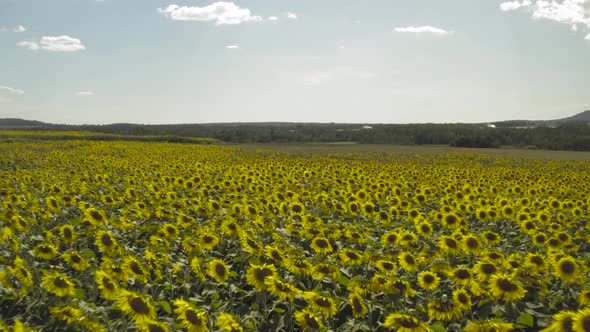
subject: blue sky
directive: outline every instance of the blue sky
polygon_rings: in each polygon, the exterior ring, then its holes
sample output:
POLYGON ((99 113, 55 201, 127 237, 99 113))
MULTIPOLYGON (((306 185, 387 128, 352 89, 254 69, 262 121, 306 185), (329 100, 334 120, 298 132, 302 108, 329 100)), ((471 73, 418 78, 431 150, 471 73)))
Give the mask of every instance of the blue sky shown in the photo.
POLYGON ((166 0, 0 0, 0 117, 15 117, 60 123, 185 123, 274 121, 388 123, 445 122, 483 122, 510 119, 549 119, 569 116, 590 108, 590 0, 508 1, 484 0, 242 0, 236 1, 166 0))

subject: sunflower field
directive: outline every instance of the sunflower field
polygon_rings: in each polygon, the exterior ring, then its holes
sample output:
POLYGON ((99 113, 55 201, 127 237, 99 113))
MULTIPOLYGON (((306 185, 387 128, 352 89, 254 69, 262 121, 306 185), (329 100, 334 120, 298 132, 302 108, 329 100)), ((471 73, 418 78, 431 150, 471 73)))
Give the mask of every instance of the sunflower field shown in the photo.
POLYGON ((0 140, 0 331, 472 331, 590 331, 590 162, 510 158, 467 153, 394 154, 378 153, 320 154, 254 151, 222 146, 152 142, 20 140, 0 140))

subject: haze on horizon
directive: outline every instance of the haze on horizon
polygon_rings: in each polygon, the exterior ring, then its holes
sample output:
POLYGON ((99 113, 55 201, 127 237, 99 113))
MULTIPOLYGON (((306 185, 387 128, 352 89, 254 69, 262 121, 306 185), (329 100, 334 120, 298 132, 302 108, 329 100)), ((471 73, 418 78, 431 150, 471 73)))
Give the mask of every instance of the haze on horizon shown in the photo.
POLYGON ((135 123, 290 122, 391 123, 447 122, 481 122, 517 119, 555 119, 570 116, 590 108, 590 0, 516 0, 512 1, 482 0, 373 0, 369 1, 347 0, 237 0, 233 1, 199 0, 0 0, 0 118, 14 117, 56 123, 81 124, 135 123))

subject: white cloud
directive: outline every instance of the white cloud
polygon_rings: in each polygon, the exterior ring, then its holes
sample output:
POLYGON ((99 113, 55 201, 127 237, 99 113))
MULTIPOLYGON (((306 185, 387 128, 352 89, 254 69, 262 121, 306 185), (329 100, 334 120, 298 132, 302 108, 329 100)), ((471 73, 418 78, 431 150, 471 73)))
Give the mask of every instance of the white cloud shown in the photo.
POLYGON ((430 26, 409 26, 407 27, 399 27, 394 29, 394 31, 398 32, 411 33, 431 33, 435 34, 444 35, 450 34, 450 32, 442 29, 430 26))
POLYGON ((534 7, 533 18, 553 20, 554 21, 571 25, 582 24, 590 28, 590 14, 587 10, 584 5, 589 0, 566 0, 559 2, 554 0, 552 1, 537 1, 534 7))
POLYGON ((590 40, 590 33, 587 35, 586 35, 584 39, 586 40, 590 40))
POLYGON ((270 21, 277 21, 278 19, 278 17, 276 16, 269 16, 268 19, 270 21))
POLYGON ((49 51, 60 52, 72 52, 85 50, 86 48, 79 39, 73 38, 65 35, 63 36, 43 36, 39 42, 29 41, 21 41, 16 45, 27 48, 31 50, 37 50, 41 49, 49 51))
POLYGON ((241 8, 232 2, 220 1, 203 7, 196 7, 180 6, 175 4, 171 4, 165 8, 158 8, 158 12, 170 19, 181 21, 197 21, 208 22, 213 21, 218 25, 231 25, 240 24, 246 22, 253 22, 262 20, 261 16, 254 16, 248 8, 241 8))
POLYGON ((238 49, 241 48, 237 45, 228 45, 227 44, 226 49, 238 49))
POLYGON ((537 0, 533 2, 528 0, 517 1, 505 2, 500 5, 500 9, 507 11, 520 9, 530 13, 533 19, 544 19, 554 21, 560 23, 569 25, 573 31, 578 31, 580 26, 590 29, 590 0, 537 0))
POLYGON ((297 14, 296 14, 292 12, 287 12, 287 18, 292 19, 296 19, 298 18, 297 14))
POLYGON ((37 42, 27 41, 22 41, 18 43, 17 44, 17 45, 22 47, 27 48, 31 50, 37 50, 40 48, 38 43, 37 42))
POLYGON ((95 94, 94 92, 90 91, 80 91, 75 94, 78 96, 94 96, 95 94))
POLYGON ((25 26, 19 25, 14 28, 13 27, 13 32, 19 33, 21 32, 25 32, 26 30, 25 26))
POLYGON ((522 7, 526 7, 531 5, 531 1, 527 0, 525 0, 521 2, 517 0, 513 1, 510 1, 501 3, 500 5, 500 9, 504 11, 509 11, 516 10, 522 7))
POLYGON ((24 91, 19 89, 14 88, 6 86, 0 86, 0 92, 6 92, 10 94, 20 95, 24 94, 24 91))

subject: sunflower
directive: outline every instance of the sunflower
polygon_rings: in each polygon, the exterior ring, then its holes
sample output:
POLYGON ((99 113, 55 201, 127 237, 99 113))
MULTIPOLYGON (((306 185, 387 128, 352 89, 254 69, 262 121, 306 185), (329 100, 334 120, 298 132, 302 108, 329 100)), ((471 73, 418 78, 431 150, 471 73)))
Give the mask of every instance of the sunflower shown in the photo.
POLYGON ((464 310, 470 310, 472 305, 471 298, 471 297, 468 292, 464 289, 457 289, 453 291, 452 296, 453 302, 459 309, 464 310))
POLYGON ((320 263, 313 265, 311 272, 311 277, 316 280, 322 280, 325 278, 331 278, 335 280, 340 276, 340 269, 336 266, 332 264, 328 263, 320 263))
POLYGON ((135 324, 137 325, 137 331, 140 332, 168 332, 169 330, 169 326, 164 323, 154 320, 148 320, 143 322, 135 324))
POLYGON ((489 320, 474 321, 470 321, 464 329, 464 332, 507 332, 512 331, 515 327, 513 323, 508 323, 498 318, 494 318, 489 320))
POLYGON ((578 297, 578 302, 579 302, 581 306, 585 306, 589 307, 590 305, 590 289, 585 289, 587 290, 583 290, 578 297))
POLYGON ((20 256, 16 256, 12 266, 6 266, 7 270, 14 276, 18 279, 22 286, 21 293, 27 293, 29 288, 33 285, 33 277, 31 273, 27 267, 25 262, 20 256))
POLYGON ((467 234, 462 240, 463 248, 469 253, 475 254, 479 253, 482 247, 481 241, 480 240, 478 236, 471 234, 467 234))
POLYGON ((441 236, 438 241, 438 245, 442 252, 446 253, 447 254, 456 255, 462 252, 463 249, 461 243, 454 238, 450 236, 441 236))
POLYGON ((554 274, 559 278, 567 282, 572 282, 576 281, 579 277, 580 271, 577 260, 574 258, 569 256, 565 256, 557 261, 554 267, 554 274))
POLYGON ((150 276, 143 265, 135 257, 129 256, 123 261, 123 268, 126 272, 127 276, 135 278, 137 281, 145 283, 149 280, 150 276))
POLYGON ((545 258, 540 254, 536 253, 528 253, 525 259, 525 267, 531 269, 535 272, 541 272, 545 270, 546 266, 545 262, 545 258))
POLYGON ((265 279, 265 283, 268 288, 268 291, 273 295, 282 299, 287 299, 293 303, 295 296, 299 295, 301 292, 298 288, 286 282, 281 281, 278 277, 274 276, 270 276, 265 279))
POLYGON ((208 267, 208 272, 210 276, 214 278, 217 282, 224 285, 229 278, 229 269, 225 262, 220 259, 214 259, 209 262, 208 267))
POLYGON ((193 257, 191 260, 191 269, 200 280, 205 280, 205 275, 203 274, 202 265, 201 259, 198 257, 193 257))
POLYGON ((260 243, 249 236, 244 234, 245 235, 240 236, 240 238, 243 249, 252 254, 256 256, 259 256, 262 252, 263 248, 261 244, 260 243))
POLYGON ((96 225, 102 225, 107 219, 107 218, 104 212, 95 208, 91 207, 85 210, 84 211, 84 219, 89 221, 91 224, 96 225))
POLYGON ((337 311, 337 306, 333 299, 329 297, 323 296, 313 291, 309 291, 304 293, 303 298, 308 303, 308 307, 313 311, 321 313, 327 317, 331 317, 335 315, 337 311))
POLYGON ((216 246, 218 245, 220 241, 219 237, 218 237, 211 233, 207 232, 206 232, 200 236, 199 241, 200 247, 206 250, 212 250, 216 246))
POLYGON ((222 331, 235 332, 243 332, 244 330, 240 323, 239 318, 232 314, 224 312, 220 312, 217 318, 217 321, 215 325, 219 327, 222 331))
POLYGON ((274 277, 278 276, 277 270, 275 266, 271 264, 267 264, 257 265, 251 263, 247 270, 246 275, 246 279, 248 283, 260 291, 266 291, 268 286, 265 283, 267 277, 274 277))
POLYGON ((34 247, 33 252, 36 257, 45 260, 50 260, 54 258, 59 254, 53 245, 49 243, 41 243, 34 247))
POLYGON ((349 266, 357 266, 362 264, 363 262, 363 258, 361 253, 356 250, 347 248, 346 248, 339 252, 339 256, 342 261, 343 264, 349 266))
POLYGON ((430 331, 430 327, 419 319, 411 315, 398 313, 391 313, 385 318, 384 327, 400 332, 426 332, 430 331))
POLYGON ((426 290, 433 290, 437 288, 439 286, 440 282, 440 277, 436 274, 432 272, 428 271, 422 271, 418 276, 418 285, 422 288, 426 290))
POLYGON ((431 225, 427 221, 423 221, 415 225, 416 230, 421 236, 425 238, 430 237, 433 233, 433 229, 431 225))
POLYGON ((398 230, 394 230, 384 234, 381 238, 381 243, 383 247, 392 247, 398 244, 398 240, 399 241, 401 237, 398 230))
POLYGON ((408 231, 400 231, 399 236, 398 245, 405 247, 410 246, 414 246, 417 242, 418 238, 417 235, 412 232, 408 231))
POLYGON ((470 286, 473 282, 473 274, 471 270, 466 267, 458 267, 448 273, 449 278, 451 279, 454 284, 464 286, 470 286))
POLYGON ((174 239, 178 237, 179 235, 179 231, 177 227, 175 225, 171 224, 167 223, 169 224, 164 224, 161 229, 162 234, 167 238, 170 239, 174 239))
POLYGON ((504 274, 495 274, 490 280, 490 285, 492 294, 498 299, 502 299, 506 301, 512 301, 520 299, 524 297, 526 291, 519 282, 504 274))
POLYGON ((303 309, 305 310, 296 311, 294 314, 295 321, 298 326, 305 332, 318 331, 322 330, 325 326, 321 318, 312 312, 308 309, 303 309))
POLYGON ((482 233, 482 238, 488 245, 492 246, 497 244, 501 242, 501 238, 499 234, 495 232, 491 231, 486 231, 482 233))
POLYGON ((206 311, 202 310, 198 310, 190 304, 184 300, 180 299, 174 299, 173 304, 177 307, 173 311, 178 315, 177 318, 181 323, 187 330, 189 332, 208 332, 208 319, 206 311))
POLYGON ((452 302, 432 300, 432 301, 428 302, 428 316, 433 319, 436 319, 442 321, 449 321, 460 318, 462 315, 461 309, 452 302))
POLYGON ((567 332, 574 331, 574 320, 577 312, 569 311, 562 311, 553 315, 553 323, 546 328, 540 331, 543 332, 567 332))
POLYGON ((75 251, 70 251, 61 255, 62 259, 70 266, 76 270, 80 271, 84 271, 88 269, 90 266, 89 262, 87 261, 82 257, 81 256, 79 252, 74 250, 75 251))
POLYGON ((482 281, 488 281, 492 276, 500 271, 496 264, 492 262, 484 260, 483 260, 476 263, 473 268, 475 274, 477 278, 478 279, 482 281))
POLYGON ((396 268, 396 264, 394 262, 386 260, 377 260, 379 261, 375 262, 375 266, 383 273, 387 273, 386 274, 390 273, 394 273, 396 268))
POLYGON ((63 224, 59 229, 59 234, 63 242, 68 244, 72 243, 76 240, 77 236, 76 232, 72 226, 68 224, 63 224))
POLYGON ((98 247, 102 252, 110 255, 117 251, 118 245, 116 240, 110 232, 105 230, 101 230, 96 233, 95 242, 98 247))
POLYGON ((276 264, 281 265, 284 263, 285 259, 283 255, 283 253, 278 247, 270 245, 266 245, 264 249, 264 255, 272 259, 276 264))
POLYGON ((417 270, 418 267, 418 263, 415 257, 411 253, 407 252, 403 252, 398 255, 399 265, 406 271, 411 272, 417 270))
POLYGON ((321 237, 315 237, 311 242, 310 247, 317 253, 323 255, 327 254, 333 251, 333 249, 328 239, 321 237))
POLYGON ((312 265, 306 258, 289 258, 285 261, 285 265, 288 270, 295 274, 302 275, 310 275, 313 266, 312 265))
POLYGON ((537 232, 532 235, 533 243, 538 246, 543 247, 548 239, 548 235, 542 232, 537 232))
POLYGON ((95 279, 97 286, 101 292, 101 296, 108 300, 112 301, 116 299, 119 289, 118 283, 103 270, 97 270, 95 274, 95 279))
POLYGON ((550 250, 557 250, 561 248, 563 246, 561 241, 557 237, 553 236, 549 238, 548 238, 546 242, 545 243, 546 248, 550 250))
POLYGON ((69 280, 69 279, 66 275, 59 272, 55 272, 51 273, 44 271, 42 271, 44 275, 41 280, 42 285, 51 293, 60 297, 73 296, 76 290, 75 288, 75 284, 69 280))
POLYGON ((400 293, 405 297, 414 297, 415 295, 415 290, 413 289, 408 281, 397 278, 391 281, 391 290, 395 293, 400 293))
POLYGON ((452 212, 444 213, 441 221, 444 227, 451 228, 451 229, 459 227, 460 223, 460 219, 459 216, 452 212))
POLYGON ((580 310, 574 315, 573 331, 578 331, 583 332, 590 331, 590 308, 585 308, 580 310))
POLYGON ((351 307, 353 313, 353 317, 356 318, 362 318, 367 314, 368 310, 367 306, 363 303, 363 300, 361 295, 355 292, 351 292, 350 296, 349 297, 349 303, 351 307))
POLYGON ((60 211, 60 201, 58 197, 52 196, 46 196, 45 200, 48 208, 50 211, 56 213, 60 211))
POLYGON ((49 308, 50 313, 55 317, 69 324, 73 324, 77 323, 82 320, 85 319, 85 315, 84 311, 78 308, 67 305, 68 306, 53 307, 49 308))
POLYGON ((149 297, 130 291, 126 290, 122 290, 117 297, 117 303, 119 308, 130 318, 136 323, 140 323, 155 319, 156 319, 156 312, 153 306, 149 297))

